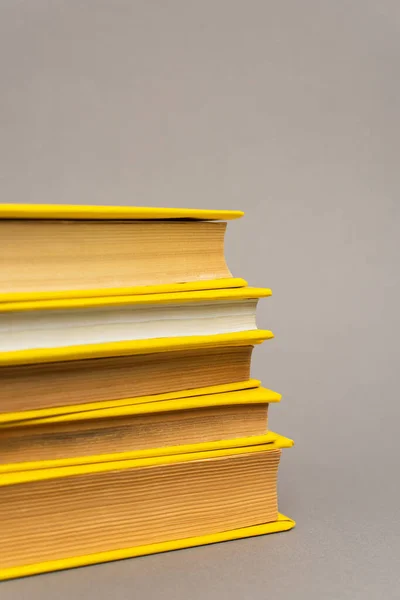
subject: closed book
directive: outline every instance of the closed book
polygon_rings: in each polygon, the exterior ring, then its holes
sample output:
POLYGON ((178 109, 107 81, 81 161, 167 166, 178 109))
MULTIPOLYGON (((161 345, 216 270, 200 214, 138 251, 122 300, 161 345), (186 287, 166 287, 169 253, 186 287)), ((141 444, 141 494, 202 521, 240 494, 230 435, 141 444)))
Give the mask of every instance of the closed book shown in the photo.
MULTIPOLYGON (((270 331, 254 330, 235 333, 167 338, 37 349, 0 352, 0 372, 2 384, 0 388, 0 423, 9 420, 9 414, 59 408, 61 412, 68 412, 69 408, 81 405, 94 404, 96 409, 99 402, 116 401, 164 393, 173 395, 192 389, 228 386, 224 391, 231 391, 255 386, 249 379, 252 347, 274 336, 270 331)), ((11 420, 20 420, 18 416, 11 420)))
POLYGON ((94 298, 4 303, 0 303, 0 353, 25 350, 130 341, 212 335, 256 330, 256 310, 259 299, 271 295, 271 289, 246 287, 236 289, 94 298))
POLYGON ((237 287, 246 284, 243 280, 233 278, 224 258, 224 238, 227 220, 242 217, 241 211, 231 211, 126 207, 50 205, 22 205, 2 204, 0 208, 0 238, 2 242, 0 261, 0 301, 98 296, 237 287))
POLYGON ((257 441, 267 430, 268 406, 270 402, 279 402, 281 396, 275 392, 261 387, 251 389, 194 396, 158 401, 157 396, 132 403, 126 398, 125 404, 109 407, 63 414, 53 414, 28 418, 17 420, 0 423, 0 473, 16 463, 47 461, 48 465, 61 460, 62 464, 70 459, 78 459, 95 455, 114 454, 116 460, 121 453, 147 449, 155 449, 244 438, 257 441))
POLYGON ((0 477, 0 500, 2 508, 2 543, 0 549, 0 579, 6 579, 221 541, 290 529, 295 523, 278 513, 276 481, 281 449, 292 445, 292 440, 271 433, 270 441, 264 444, 205 450, 159 456, 150 455, 116 461, 97 462, 61 467, 10 471, 0 477))

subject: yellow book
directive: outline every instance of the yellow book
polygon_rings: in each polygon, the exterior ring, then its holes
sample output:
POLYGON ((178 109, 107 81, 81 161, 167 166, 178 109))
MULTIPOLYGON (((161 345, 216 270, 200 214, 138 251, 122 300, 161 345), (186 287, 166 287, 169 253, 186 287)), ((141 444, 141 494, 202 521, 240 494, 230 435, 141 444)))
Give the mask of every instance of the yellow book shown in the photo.
POLYGON ((227 220, 239 218, 244 213, 237 211, 200 210, 135 207, 48 205, 23 205, 1 204, 0 209, 0 238, 2 242, 0 261, 0 302, 136 294, 239 287, 246 284, 242 279, 233 278, 224 258, 224 238, 227 220))
POLYGON ((170 394, 168 398, 225 391, 234 391, 254 386, 254 380, 250 380, 250 366, 252 349, 255 345, 273 337, 272 331, 253 330, 223 334, 188 336, 60 347, 0 352, 0 422, 24 419, 23 415, 10 418, 10 413, 22 413, 43 410, 59 410, 59 414, 84 409, 88 405, 97 409, 102 402, 132 402, 133 398, 170 394))
POLYGON ((281 449, 292 446, 292 441, 271 432, 263 444, 247 445, 244 439, 241 446, 216 448, 212 445, 191 446, 181 453, 155 456, 150 452, 116 461, 107 461, 59 467, 9 471, 0 477, 0 500, 2 508, 2 543, 0 547, 0 579, 7 579, 205 544, 287 530, 295 526, 292 520, 278 513, 276 482, 281 449))
POLYGON ((158 338, 178 338, 221 334, 256 330, 256 310, 259 299, 271 295, 271 289, 245 287, 237 289, 127 296, 28 302, 0 303, 0 352, 22 351, 70 346, 148 340, 158 338))
POLYGON ((118 460, 118 454, 140 450, 156 449, 210 442, 221 442, 228 439, 248 438, 256 443, 267 430, 269 402, 280 402, 281 395, 261 387, 251 389, 194 396, 185 398, 155 401, 156 397, 148 398, 142 403, 132 403, 113 407, 63 414, 56 414, 16 421, 3 422, 0 426, 0 473, 15 464, 47 460, 47 465, 82 458, 113 453, 118 460))
MULTIPOLYGON (((19 410, 15 412, 0 412, 0 427, 51 417, 84 413, 91 411, 102 411, 106 409, 117 409, 150 402, 159 403, 175 400, 183 400, 199 396, 217 395, 244 390, 250 390, 260 387, 260 380, 250 379, 228 384, 215 385, 150 395, 130 397, 122 397, 116 400, 107 400, 91 402, 84 402, 78 391, 78 400, 82 400, 81 404, 64 404, 60 406, 51 406, 44 408, 36 408, 29 410, 19 410)), ((28 398, 20 397, 21 387, 17 387, 18 381, 18 375, 22 375, 19 366, 16 370, 17 378, 6 381, 9 390, 9 408, 14 410, 24 404, 33 404, 28 385, 26 387, 28 398), (18 389, 13 391, 12 384, 18 389)), ((5 371, 14 371, 14 367, 8 369, 4 366, 0 372, 5 378, 5 371)), ((48 384, 49 404, 51 403, 51 380, 48 384)), ((6 394, 0 394, 3 408, 5 405, 6 394)), ((36 367, 40 367, 42 363, 33 367, 33 376, 38 374, 36 367)), ((66 365, 81 365, 81 362, 67 362, 66 365)), ((110 394, 106 391, 105 398, 110 394)), ((40 394, 37 399, 40 403, 40 394)), ((71 393, 68 387, 67 392, 71 393)), ((97 391, 95 397, 98 397, 97 391)))

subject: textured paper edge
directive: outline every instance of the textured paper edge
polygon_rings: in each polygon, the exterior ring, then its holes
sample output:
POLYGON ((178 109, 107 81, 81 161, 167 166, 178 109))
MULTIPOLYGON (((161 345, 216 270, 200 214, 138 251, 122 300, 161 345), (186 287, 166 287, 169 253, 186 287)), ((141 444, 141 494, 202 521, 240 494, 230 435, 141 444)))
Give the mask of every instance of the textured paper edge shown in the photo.
POLYGON ((295 521, 279 513, 278 519, 274 522, 212 534, 135 547, 118 550, 56 560, 23 566, 7 568, 0 571, 0 580, 11 579, 44 573, 120 560, 142 556, 217 543, 256 536, 287 531, 295 527, 295 521))

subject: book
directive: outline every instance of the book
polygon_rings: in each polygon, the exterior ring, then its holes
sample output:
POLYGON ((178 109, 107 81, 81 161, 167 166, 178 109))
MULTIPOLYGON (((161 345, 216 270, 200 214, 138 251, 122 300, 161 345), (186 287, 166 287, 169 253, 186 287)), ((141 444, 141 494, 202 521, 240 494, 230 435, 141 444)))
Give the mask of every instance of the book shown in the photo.
POLYGON ((143 295, 29 302, 0 303, 0 352, 7 352, 43 348, 48 348, 140 340, 230 333, 257 329, 256 320, 256 309, 259 298, 269 296, 272 290, 259 288, 244 287, 236 289, 143 295))
MULTIPOLYGON (((192 396, 200 388, 205 389, 202 394, 224 391, 232 391, 258 385, 249 380, 251 355, 253 346, 273 337, 272 332, 260 330, 210 336, 191 336, 180 338, 145 340, 138 341, 9 352, 0 353, 1 384, 0 389, 0 423, 10 419, 9 413, 19 413, 59 408, 62 413, 85 409, 83 405, 92 404, 92 408, 99 408, 98 403, 109 401, 126 403, 126 397, 131 402, 137 397, 170 394, 169 399, 190 388, 192 396), (221 390, 219 386, 229 386, 221 390)), ((17 415, 10 420, 18 420, 23 417, 17 415)))
POLYGON ((2 509, 2 543, 0 547, 0 579, 6 579, 185 547, 288 529, 294 526, 294 522, 278 513, 276 481, 281 449, 292 445, 292 441, 275 434, 275 438, 265 444, 193 452, 60 467, 9 472, 0 477, 0 493, 2 509))
POLYGON ((268 406, 270 402, 279 402, 281 395, 261 387, 251 389, 194 396, 183 398, 158 401, 147 398, 144 403, 128 404, 107 408, 33 418, 0 424, 0 474, 2 466, 25 462, 47 461, 48 466, 58 460, 85 457, 89 461, 94 455, 114 454, 116 460, 119 454, 139 450, 222 441, 239 438, 257 439, 267 432, 268 406))
POLYGON ((25 205, 2 204, 0 208, 0 238, 2 242, 0 261, 0 301, 72 297, 98 296, 235 287, 246 285, 243 280, 233 278, 226 264, 224 253, 225 220, 238 218, 244 214, 239 211, 217 211, 128 207, 25 205))

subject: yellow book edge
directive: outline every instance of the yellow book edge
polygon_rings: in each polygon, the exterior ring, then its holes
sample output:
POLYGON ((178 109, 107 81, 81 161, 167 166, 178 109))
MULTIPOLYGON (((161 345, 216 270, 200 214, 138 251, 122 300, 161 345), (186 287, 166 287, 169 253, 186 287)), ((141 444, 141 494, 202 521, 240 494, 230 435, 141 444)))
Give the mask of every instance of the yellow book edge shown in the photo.
POLYGON ((131 296, 153 294, 176 293, 207 290, 246 287, 247 283, 244 279, 238 278, 222 278, 220 279, 207 280, 170 284, 165 284, 112 288, 105 288, 74 290, 51 291, 37 292, 13 292, 0 294, 0 303, 40 301, 76 299, 122 296, 131 296))
POLYGON ((242 217, 244 213, 239 210, 224 210, 152 207, 124 206, 91 205, 47 204, 6 204, 0 204, 0 219, 44 219, 89 220, 159 220, 174 219, 207 220, 230 220, 242 217))
POLYGON ((3 569, 0 572, 0 580, 6 580, 49 572, 97 564, 147 555, 193 547, 228 541, 262 535, 287 531, 295 527, 295 521, 282 514, 278 514, 277 520, 273 522, 206 535, 128 548, 74 557, 3 569))
POLYGON ((275 336, 271 331, 263 330, 252 330, 248 331, 200 336, 187 336, 149 339, 141 340, 61 347, 0 352, 0 366, 10 366, 14 365, 77 360, 88 358, 94 358, 143 354, 200 348, 228 346, 228 347, 258 344, 275 336))
POLYGON ((259 299, 265 297, 272 296, 272 291, 268 288, 246 287, 237 288, 159 293, 117 296, 110 296, 90 298, 54 299, 48 300, 5 302, 0 303, 0 312, 15 312, 39 310, 73 309, 97 307, 131 305, 176 304, 195 302, 202 302, 232 300, 259 299))
POLYGON ((20 463, 0 465, 0 487, 39 481, 118 470, 151 467, 197 460, 204 460, 228 456, 258 452, 264 452, 274 449, 291 448, 295 442, 272 431, 262 436, 254 436, 242 438, 154 449, 150 449, 114 454, 80 457, 72 459, 60 459, 52 461, 39 461, 28 463, 20 463))
POLYGON ((0 429, 44 425, 65 422, 88 421, 88 420, 110 418, 187 410, 219 406, 228 406, 250 404, 265 404, 278 402, 282 399, 280 394, 262 387, 257 388, 201 395, 195 393, 193 396, 156 401, 156 396, 147 397, 147 401, 129 403, 129 399, 125 400, 125 405, 106 408, 102 407, 94 410, 69 412, 62 414, 51 414, 23 420, 20 413, 12 413, 11 418, 19 415, 19 420, 15 421, 0 422, 0 429))
POLYGON ((114 400, 86 403, 75 405, 55 407, 5 413, 0 413, 0 427, 11 425, 16 426, 17 424, 26 425, 27 421, 77 413, 85 413, 89 411, 101 411, 105 409, 117 409, 134 405, 154 402, 157 403, 166 401, 183 399, 206 395, 221 394, 228 392, 249 390, 260 387, 261 383, 259 380, 251 379, 245 381, 191 389, 174 392, 114 400))

